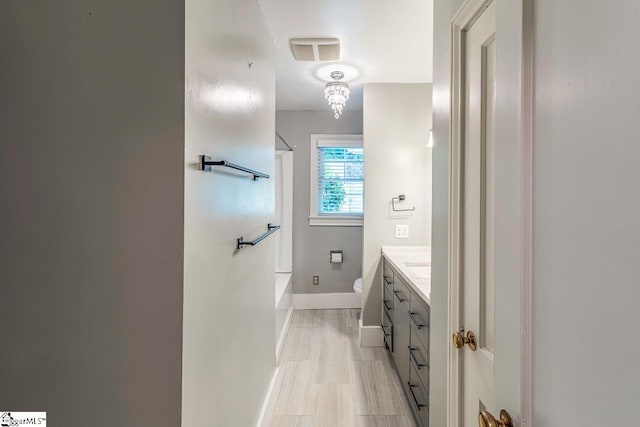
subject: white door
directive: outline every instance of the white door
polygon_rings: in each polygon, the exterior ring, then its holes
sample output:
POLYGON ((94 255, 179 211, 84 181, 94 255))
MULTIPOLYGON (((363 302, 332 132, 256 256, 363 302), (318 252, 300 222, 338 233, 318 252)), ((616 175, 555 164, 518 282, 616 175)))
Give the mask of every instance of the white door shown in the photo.
POLYGON ((477 425, 479 411, 489 408, 494 411, 495 329, 494 284, 493 275, 495 266, 494 249, 495 214, 494 155, 495 55, 495 3, 492 3, 482 14, 466 33, 465 54, 465 108, 463 157, 462 250, 462 324, 467 334, 470 330, 475 335, 477 342, 475 351, 471 350, 472 346, 467 345, 463 357, 464 386, 463 390, 464 426, 477 425))
POLYGON ((460 389, 458 397, 461 403, 459 425, 466 427, 488 425, 492 417, 499 421, 503 409, 514 419, 519 418, 520 406, 504 408, 518 399, 502 402, 501 395, 520 395, 519 368, 513 376, 513 367, 520 364, 520 348, 520 335, 513 333, 513 324, 520 324, 519 282, 511 273, 519 270, 520 236, 505 235, 505 230, 513 228, 513 218, 519 218, 521 195, 502 190, 501 179, 508 175, 500 171, 511 171, 519 169, 506 167, 506 162, 521 162, 520 158, 508 157, 509 149, 495 138, 500 123, 496 116, 496 88, 500 83, 496 78, 497 53, 496 48, 496 1, 481 6, 471 18, 466 28, 460 34, 461 40, 459 52, 460 82, 459 159, 458 168, 453 168, 459 183, 459 236, 452 244, 458 258, 457 286, 459 295, 459 329, 453 332, 453 345, 459 353, 460 389))

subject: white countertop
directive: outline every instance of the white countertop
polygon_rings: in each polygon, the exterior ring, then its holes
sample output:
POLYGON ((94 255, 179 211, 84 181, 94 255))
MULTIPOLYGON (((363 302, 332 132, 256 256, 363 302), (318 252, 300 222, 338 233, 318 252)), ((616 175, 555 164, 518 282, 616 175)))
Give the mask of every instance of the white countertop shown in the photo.
POLYGON ((428 246, 382 246, 382 255, 401 276, 404 281, 430 306, 431 276, 431 248, 428 246))

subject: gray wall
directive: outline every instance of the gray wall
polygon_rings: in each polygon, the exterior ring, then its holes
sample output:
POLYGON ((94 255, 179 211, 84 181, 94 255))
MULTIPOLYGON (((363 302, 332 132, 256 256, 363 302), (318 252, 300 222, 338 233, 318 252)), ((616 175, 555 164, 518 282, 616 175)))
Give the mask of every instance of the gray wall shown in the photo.
POLYGON ((364 223, 363 286, 363 326, 381 325, 382 295, 381 248, 386 245, 403 246, 430 246, 431 230, 431 148, 427 148, 431 119, 431 84, 368 83, 364 85, 364 127, 365 165, 365 199, 366 213, 364 223), (407 195, 402 208, 415 207, 415 211, 408 213, 392 212, 391 199, 400 194, 407 195), (395 239, 395 224, 409 225, 409 239, 395 239))
POLYGON ((534 167, 533 361, 534 385, 534 426, 581 425, 638 425, 638 396, 640 344, 627 338, 635 329, 640 296, 640 209, 638 160, 640 156, 640 87, 637 82, 640 71, 636 29, 640 14, 640 6, 637 1, 598 2, 537 0, 535 4, 535 74, 534 167), (591 343, 585 352, 585 342, 591 343))
POLYGON ((0 360, 0 399, 3 409, 48 411, 50 425, 87 426, 179 426, 181 385, 184 132, 184 2, 175 0, 145 1, 138 0, 49 2, 9 0, 0 2, 0 235, 0 333, 3 343, 0 360))
POLYGON ((308 221, 309 213, 310 133, 362 134, 362 111, 351 111, 347 108, 341 118, 337 121, 329 111, 277 111, 276 116, 276 129, 291 146, 295 145, 294 154, 293 221, 293 265, 294 293, 336 293, 353 292, 353 281, 362 275, 362 227, 346 227, 310 226, 308 221), (343 264, 329 264, 329 253, 331 249, 344 250, 344 260, 343 264), (312 283, 312 275, 320 275, 320 285, 315 287, 312 283))
POLYGON ((273 45, 262 19, 258 5, 254 0, 186 0, 186 43, 185 62, 187 95, 186 99, 184 321, 183 386, 183 427, 218 426, 251 426, 255 424, 275 366, 275 290, 274 273, 275 253, 274 238, 268 238, 255 247, 248 247, 236 253, 235 246, 237 237, 252 239, 266 232, 267 224, 274 221, 274 179, 253 180, 249 175, 221 168, 207 174, 195 168, 199 155, 204 153, 274 175, 275 76, 273 45))

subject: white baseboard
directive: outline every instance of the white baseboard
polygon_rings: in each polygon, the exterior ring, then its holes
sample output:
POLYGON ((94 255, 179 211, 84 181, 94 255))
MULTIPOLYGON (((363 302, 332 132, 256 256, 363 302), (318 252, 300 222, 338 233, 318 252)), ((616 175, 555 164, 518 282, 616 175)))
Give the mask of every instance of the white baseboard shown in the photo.
POLYGON ((289 308, 281 332, 276 344, 276 364, 279 365, 279 359, 281 352, 289 326, 291 318, 293 313, 294 308, 293 305, 289 308))
POLYGON ((382 329, 380 326, 363 326, 362 317, 359 321, 360 337, 360 347, 384 347, 384 339, 382 329))
POLYGON ((268 427, 271 419, 274 412, 277 399, 281 386, 281 379, 279 375, 279 368, 276 367, 267 391, 258 419, 256 423, 256 427, 268 427))
POLYGON ((293 294, 293 304, 296 309, 332 309, 355 308, 361 308, 361 295, 354 292, 349 293, 329 293, 307 294, 293 294))

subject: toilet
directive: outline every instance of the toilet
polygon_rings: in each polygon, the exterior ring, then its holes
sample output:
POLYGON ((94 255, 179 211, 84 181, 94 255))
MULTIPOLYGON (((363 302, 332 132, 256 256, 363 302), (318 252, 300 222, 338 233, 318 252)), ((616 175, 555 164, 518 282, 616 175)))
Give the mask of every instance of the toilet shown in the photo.
POLYGON ((354 283, 353 288, 355 293, 360 294, 361 294, 362 290, 362 278, 359 278, 354 281, 354 283))

